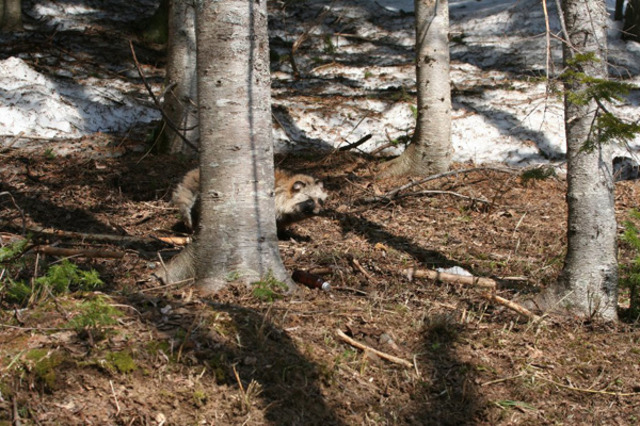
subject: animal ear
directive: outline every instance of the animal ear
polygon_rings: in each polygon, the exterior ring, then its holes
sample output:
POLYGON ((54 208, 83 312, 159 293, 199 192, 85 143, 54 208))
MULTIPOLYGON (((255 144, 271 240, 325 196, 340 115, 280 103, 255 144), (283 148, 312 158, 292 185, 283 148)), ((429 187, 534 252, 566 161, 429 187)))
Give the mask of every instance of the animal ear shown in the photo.
POLYGON ((293 185, 292 187, 293 191, 299 191, 305 187, 305 183, 304 183, 301 181, 296 181, 293 185))
POLYGON ((321 188, 323 188, 323 182, 319 180, 316 180, 315 184, 321 188))

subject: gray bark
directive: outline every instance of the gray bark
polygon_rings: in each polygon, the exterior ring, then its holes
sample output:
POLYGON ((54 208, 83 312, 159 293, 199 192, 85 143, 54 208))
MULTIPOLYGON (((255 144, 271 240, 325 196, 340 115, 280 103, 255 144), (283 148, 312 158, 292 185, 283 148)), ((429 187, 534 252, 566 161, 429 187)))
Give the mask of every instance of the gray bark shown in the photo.
POLYGON ((23 31, 21 5, 21 0, 0 0, 0 30, 4 32, 19 31, 23 31))
POLYGON ((416 129, 411 143, 402 155, 394 160, 383 175, 397 175, 410 174, 425 175, 439 173, 448 170, 451 160, 451 101, 449 44, 448 40, 449 26, 448 0, 415 0, 416 20, 416 75, 418 114, 416 129))
POLYGON ((191 142, 192 146, 185 143, 175 132, 166 125, 164 129, 164 134, 166 149, 162 150, 174 153, 180 153, 194 157, 196 153, 193 146, 198 146, 199 133, 198 128, 197 109, 196 48, 195 9, 191 2, 183 0, 173 0, 170 7, 169 18, 169 40, 167 62, 166 84, 173 87, 166 93, 163 109, 168 118, 176 127, 185 138, 191 142))
MULTIPOLYGON (((596 144, 596 150, 588 151, 583 149, 585 142, 595 139, 593 125, 599 110, 595 100, 584 106, 570 102, 565 94, 565 129, 567 144, 568 176, 568 245, 562 279, 557 292, 557 300, 580 316, 588 318, 597 317, 607 320, 617 320, 617 293, 618 275, 616 229, 613 192, 614 188, 611 146, 607 144, 596 144)), ((564 65, 592 77, 607 79, 606 53, 607 47, 606 30, 607 16, 604 0, 563 0, 562 4, 571 46, 564 45, 564 65), (572 67, 567 61, 577 52, 593 52, 598 61, 581 61, 572 67)), ((581 91, 587 87, 582 83, 566 83, 565 93, 581 91)))
POLYGON ((196 21, 198 65, 197 64, 201 149, 200 160, 201 218, 194 245, 196 278, 198 286, 207 291, 216 291, 227 285, 230 280, 239 280, 247 284, 263 278, 268 274, 292 287, 292 283, 282 263, 277 244, 274 196, 274 172, 270 106, 270 76, 266 2, 258 0, 201 0, 197 6, 196 21))

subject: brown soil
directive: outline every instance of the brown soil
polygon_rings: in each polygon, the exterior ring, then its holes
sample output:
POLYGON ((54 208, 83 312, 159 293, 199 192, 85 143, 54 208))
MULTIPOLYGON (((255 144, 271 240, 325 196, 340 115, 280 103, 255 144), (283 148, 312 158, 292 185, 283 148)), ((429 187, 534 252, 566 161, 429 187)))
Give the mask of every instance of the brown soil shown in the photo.
MULTIPOLYGON (((321 271, 334 288, 327 293, 301 286, 296 293, 271 302, 258 300, 250 290, 234 286, 214 296, 205 296, 189 285, 164 287, 151 276, 158 266, 158 252, 166 259, 180 249, 158 242, 104 243, 94 239, 32 233, 33 243, 62 247, 127 251, 123 259, 73 258, 82 269, 96 269, 106 285, 99 290, 56 295, 46 293, 19 307, 6 301, 8 279, 31 282, 59 258, 30 252, 0 266, 0 424, 195 425, 332 425, 388 424, 407 425, 517 424, 624 425, 640 423, 640 332, 636 323, 602 324, 553 315, 537 323, 483 297, 483 290, 471 286, 408 278, 401 272, 408 267, 433 268, 459 266, 478 276, 500 279, 499 296, 522 301, 555 282, 562 267, 566 232, 565 181, 561 178, 524 182, 516 175, 487 170, 439 179, 403 192, 404 197, 388 202, 362 203, 366 199, 409 182, 405 180, 375 181, 375 170, 381 160, 344 153, 305 153, 305 158, 277 158, 284 168, 312 173, 323 178, 331 194, 325 214, 293 226, 294 238, 279 244, 287 268, 321 271), (70 326, 99 296, 119 312, 85 327, 70 326), (353 347, 338 336, 338 329, 367 346, 410 362, 410 368, 353 347), (437 194, 426 190, 451 191, 437 194)), ((138 151, 147 129, 135 129, 126 136, 95 135, 73 144, 84 153, 63 157, 45 148, 1 151, 0 226, 3 244, 38 226, 53 230, 144 237, 181 236, 177 212, 168 205, 170 190, 191 164, 167 156, 143 155, 138 151)), ((70 49, 51 52, 47 43, 83 45, 92 56, 83 66, 102 71, 114 60, 130 62, 127 40, 131 35, 103 22, 83 34, 35 33, 2 46, 2 57, 18 54, 43 73, 48 69, 38 55, 60 55, 70 49)), ((640 182, 622 182, 615 187, 619 224, 638 203, 640 182)), ((139 59, 146 64, 162 64, 160 50, 138 48, 139 59)), ((628 264, 633 254, 622 244, 620 262, 628 264)), ((308 98, 330 106, 331 97, 308 98)), ((158 67, 153 74, 158 88, 162 73, 158 67)), ((304 3, 284 2, 303 11, 304 3)), ((309 49, 307 59, 319 56, 309 49)))
MULTIPOLYGON (((294 294, 272 302, 260 301, 248 290, 234 286, 212 297, 201 296, 192 286, 161 287, 151 276, 159 250, 167 258, 171 249, 159 244, 112 244, 34 235, 35 242, 64 247, 109 248, 128 252, 122 260, 74 258, 82 268, 95 268, 107 285, 99 292, 79 292, 61 296, 46 295, 25 309, 13 310, 6 302, 0 318, 0 422, 29 424, 209 424, 637 424, 640 399, 640 334, 636 325, 585 323, 569 317, 548 317, 538 324, 483 298, 481 289, 420 279, 409 281, 400 271, 411 266, 435 268, 458 265, 480 277, 520 278, 502 281, 498 294, 508 299, 521 298, 555 281, 562 265, 565 229, 564 180, 556 178, 524 184, 518 176, 487 170, 436 180, 421 186, 419 190, 444 190, 491 201, 488 205, 445 194, 410 194, 393 202, 364 204, 360 201, 409 181, 375 181, 370 174, 377 161, 344 154, 319 154, 313 159, 281 158, 284 168, 309 171, 324 179, 331 195, 326 214, 292 226, 296 237, 279 245, 288 269, 328 269, 324 276, 334 287, 327 293, 302 287, 294 294), (115 325, 76 330, 68 326, 83 301, 92 300, 100 293, 122 313, 115 325), (337 337, 338 329, 372 348, 409 361, 410 368, 357 349, 337 337)), ((0 215, 5 236, 21 234, 22 209, 27 227, 142 237, 176 235, 180 220, 167 201, 171 187, 189 166, 167 157, 130 153, 116 159, 89 160, 79 156, 61 157, 15 151, 4 155, 1 189, 13 195, 3 197, 0 215)), ((618 183, 615 198, 621 221, 637 202, 640 182, 618 183)), ((24 256, 24 267, 7 269, 28 278, 56 258, 24 256)))

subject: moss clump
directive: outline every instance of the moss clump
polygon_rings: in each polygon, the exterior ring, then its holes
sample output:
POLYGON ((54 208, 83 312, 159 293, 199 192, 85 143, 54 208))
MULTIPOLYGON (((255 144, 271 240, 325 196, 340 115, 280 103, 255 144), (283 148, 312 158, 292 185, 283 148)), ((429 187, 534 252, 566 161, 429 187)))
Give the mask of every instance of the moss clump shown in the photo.
POLYGON ((276 279, 270 271, 262 280, 252 283, 253 287, 252 292, 253 296, 262 301, 272 302, 283 297, 283 292, 287 290, 287 285, 284 283, 276 279))
POLYGON ((130 352, 126 351, 122 351, 120 352, 111 352, 107 354, 106 359, 107 363, 115 370, 123 374, 127 374, 137 369, 137 365, 132 356, 130 352))
POLYGON ((63 355, 59 352, 51 351, 43 348, 41 349, 34 349, 30 351, 25 355, 25 359, 27 362, 27 368, 33 372, 38 380, 44 385, 47 390, 51 391, 56 389, 57 373, 57 368, 63 363, 64 359, 63 355))

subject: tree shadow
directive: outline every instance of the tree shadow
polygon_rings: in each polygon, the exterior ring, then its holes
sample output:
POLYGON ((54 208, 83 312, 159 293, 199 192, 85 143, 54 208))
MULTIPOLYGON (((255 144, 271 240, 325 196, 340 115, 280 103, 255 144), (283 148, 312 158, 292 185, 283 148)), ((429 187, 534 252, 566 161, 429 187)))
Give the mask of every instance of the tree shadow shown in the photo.
POLYGON ((227 385, 237 389, 240 400, 238 404, 254 405, 259 400, 267 420, 276 424, 299 425, 343 425, 331 406, 326 402, 319 385, 322 379, 320 366, 308 360, 299 350, 288 333, 272 321, 271 306, 265 313, 235 304, 202 300, 207 306, 194 311, 193 307, 170 298, 154 299, 152 304, 148 296, 135 294, 129 297, 129 302, 146 317, 150 317, 154 327, 163 329, 167 334, 166 319, 153 307, 171 305, 174 311, 181 311, 180 315, 170 319, 175 329, 167 333, 182 337, 181 347, 189 348, 181 353, 183 360, 190 359, 207 368, 218 385, 227 385), (251 391, 258 383, 258 392, 251 391))

